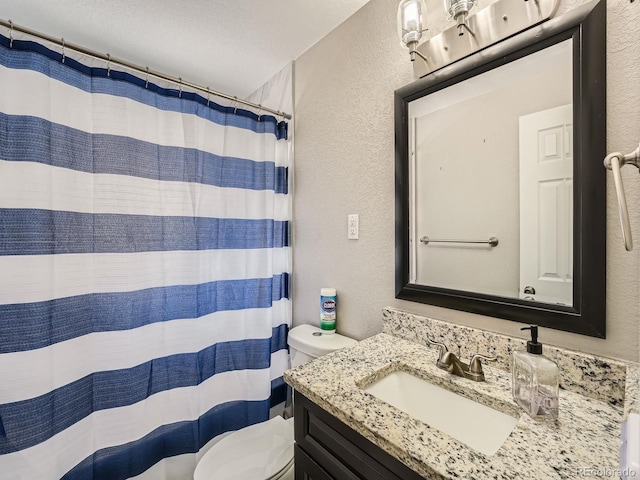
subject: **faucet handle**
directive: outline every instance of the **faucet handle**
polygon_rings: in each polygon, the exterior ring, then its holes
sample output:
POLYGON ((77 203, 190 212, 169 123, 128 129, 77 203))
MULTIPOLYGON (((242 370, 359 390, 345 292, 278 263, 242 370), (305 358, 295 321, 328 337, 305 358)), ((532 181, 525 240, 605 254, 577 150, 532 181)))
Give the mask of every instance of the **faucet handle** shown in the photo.
POLYGON ((436 346, 440 349, 439 350, 438 360, 441 360, 448 351, 448 349, 446 345, 440 342, 437 342, 427 337, 427 340, 430 345, 436 346))
POLYGON ((488 362, 492 362, 497 361, 497 357, 489 357, 479 354, 474 354, 471 359, 469 366, 469 372, 473 374, 481 375, 483 372, 481 360, 488 362))

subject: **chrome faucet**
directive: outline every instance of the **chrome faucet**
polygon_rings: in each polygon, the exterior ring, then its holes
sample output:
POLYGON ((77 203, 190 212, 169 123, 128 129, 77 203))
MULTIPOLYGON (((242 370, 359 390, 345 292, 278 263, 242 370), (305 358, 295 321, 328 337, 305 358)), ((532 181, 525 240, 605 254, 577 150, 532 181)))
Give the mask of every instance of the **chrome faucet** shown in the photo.
POLYGON ((427 339, 430 344, 439 347, 439 353, 436 366, 455 375, 475 381, 480 382, 485 380, 484 374, 481 361, 496 361, 497 357, 489 357, 478 354, 473 355, 469 364, 460 361, 456 355, 448 350, 448 348, 442 343, 427 339))

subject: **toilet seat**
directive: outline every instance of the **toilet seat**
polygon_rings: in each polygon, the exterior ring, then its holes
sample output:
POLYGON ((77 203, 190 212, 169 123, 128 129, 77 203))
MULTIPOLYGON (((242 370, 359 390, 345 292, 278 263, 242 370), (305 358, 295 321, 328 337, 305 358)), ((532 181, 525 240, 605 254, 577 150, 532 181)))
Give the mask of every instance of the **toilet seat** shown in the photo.
POLYGON ((278 416, 270 420, 241 429, 229 435, 216 444, 202 457, 194 473, 194 480, 275 480, 281 477, 293 464, 294 450, 294 431, 292 422, 285 420, 278 416))

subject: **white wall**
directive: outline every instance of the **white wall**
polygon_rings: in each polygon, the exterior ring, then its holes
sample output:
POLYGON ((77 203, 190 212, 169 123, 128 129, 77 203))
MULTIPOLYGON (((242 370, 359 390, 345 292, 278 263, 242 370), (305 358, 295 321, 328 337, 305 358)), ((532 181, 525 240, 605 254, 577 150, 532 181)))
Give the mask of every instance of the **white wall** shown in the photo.
MULTIPOLYGON (((394 212, 394 146, 393 91, 415 80, 411 64, 396 35, 396 0, 371 0, 367 5, 295 61, 296 161, 294 211, 294 266, 293 285, 294 323, 318 323, 319 289, 326 286, 338 288, 338 332, 360 339, 381 332, 381 309, 386 305, 444 320, 522 337, 519 323, 394 299, 394 212), (360 213, 360 240, 347 240, 347 217, 348 213, 360 213)), ((639 249, 627 254, 621 244, 615 199, 609 172, 607 210, 607 340, 545 329, 541 333, 542 342, 607 356, 637 361, 640 317, 639 249)), ((608 0, 607 150, 630 152, 640 140, 640 49, 636 46, 640 35, 640 1, 608 0)), ((634 234, 640 240, 640 177, 633 167, 626 167, 624 172, 634 234)), ((441 0, 428 0, 430 34, 435 34, 446 26, 441 0)), ((559 14, 587 1, 561 0, 559 14)), ((493 1, 480 0, 479 9, 493 1)))

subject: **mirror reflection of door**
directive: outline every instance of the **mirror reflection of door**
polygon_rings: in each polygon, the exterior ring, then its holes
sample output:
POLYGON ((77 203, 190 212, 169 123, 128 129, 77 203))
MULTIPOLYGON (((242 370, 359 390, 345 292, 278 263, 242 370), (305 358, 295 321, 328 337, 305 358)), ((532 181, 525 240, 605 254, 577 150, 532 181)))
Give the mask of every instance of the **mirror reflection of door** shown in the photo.
POLYGON ((520 298, 557 304, 572 305, 573 301, 573 169, 572 106, 571 104, 522 116, 519 120, 520 200, 520 298))

